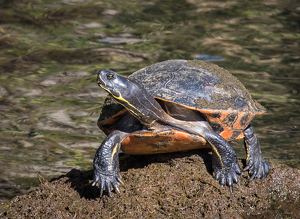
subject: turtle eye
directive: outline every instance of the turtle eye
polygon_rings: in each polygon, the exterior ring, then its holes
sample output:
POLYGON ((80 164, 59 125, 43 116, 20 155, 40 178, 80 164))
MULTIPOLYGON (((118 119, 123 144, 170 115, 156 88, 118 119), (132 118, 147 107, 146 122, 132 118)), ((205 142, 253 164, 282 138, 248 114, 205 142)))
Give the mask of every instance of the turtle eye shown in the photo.
POLYGON ((109 73, 109 74, 106 75, 107 79, 110 80, 114 79, 115 78, 114 74, 109 73))

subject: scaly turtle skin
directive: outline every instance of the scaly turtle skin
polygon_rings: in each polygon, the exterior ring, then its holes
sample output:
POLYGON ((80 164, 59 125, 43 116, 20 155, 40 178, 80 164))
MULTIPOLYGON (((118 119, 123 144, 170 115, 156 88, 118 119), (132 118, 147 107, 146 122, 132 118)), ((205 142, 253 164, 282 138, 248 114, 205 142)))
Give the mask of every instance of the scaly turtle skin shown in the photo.
POLYGON ((233 183, 238 184, 238 179, 242 171, 238 165, 236 153, 228 142, 238 138, 244 137, 247 154, 247 165, 243 170, 249 170, 251 175, 250 181, 255 178, 265 179, 272 167, 262 157, 259 143, 250 124, 253 117, 262 113, 266 110, 253 99, 249 93, 241 83, 227 71, 213 64, 201 61, 170 60, 146 67, 134 73, 127 78, 109 70, 100 70, 97 78, 99 86, 110 94, 106 101, 97 125, 107 134, 107 138, 103 141, 96 153, 94 161, 94 185, 98 184, 101 194, 106 190, 110 196, 112 188, 118 191, 118 185, 121 181, 119 173, 118 153, 120 149, 125 153, 132 154, 145 154, 164 153, 211 147, 213 154, 213 164, 214 176, 221 185, 228 185, 231 191, 233 183))

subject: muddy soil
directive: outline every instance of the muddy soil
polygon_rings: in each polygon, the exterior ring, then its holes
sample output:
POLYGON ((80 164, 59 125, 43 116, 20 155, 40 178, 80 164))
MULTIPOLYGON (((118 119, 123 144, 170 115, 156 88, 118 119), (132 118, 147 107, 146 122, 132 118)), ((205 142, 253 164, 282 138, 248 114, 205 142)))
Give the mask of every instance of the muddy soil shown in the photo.
MULTIPOLYGON (((277 164, 272 164, 272 169, 268 177, 262 182, 256 179, 248 184, 249 174, 245 173, 241 176, 239 186, 235 185, 232 195, 227 187, 222 187, 212 178, 211 159, 210 152, 202 151, 175 153, 162 155, 132 156, 120 156, 121 174, 124 184, 120 188, 120 194, 113 193, 111 198, 105 195, 100 199, 98 188, 91 186, 92 178, 92 171, 81 171, 74 169, 58 178, 48 181, 39 176, 41 183, 35 190, 26 195, 18 196, 12 200, 9 207, 5 209, 0 215, 5 218, 300 218, 300 203, 299 199, 300 191, 300 170, 277 164)), ((245 166, 245 160, 240 160, 241 167, 245 166)))

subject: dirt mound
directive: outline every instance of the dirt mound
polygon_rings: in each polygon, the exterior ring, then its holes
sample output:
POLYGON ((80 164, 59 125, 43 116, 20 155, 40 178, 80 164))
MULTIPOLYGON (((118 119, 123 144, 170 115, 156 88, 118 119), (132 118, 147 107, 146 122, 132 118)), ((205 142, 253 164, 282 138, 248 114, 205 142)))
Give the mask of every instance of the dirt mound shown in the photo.
MULTIPOLYGON (((25 218, 29 217, 40 218, 249 218, 300 218, 299 214, 300 204, 299 198, 300 192, 300 170, 281 165, 273 164, 269 176, 262 182, 257 179, 248 184, 249 174, 245 173, 240 178, 240 186, 235 185, 231 195, 228 188, 220 186, 212 177, 211 156, 208 152, 187 152, 162 155, 140 156, 124 156, 120 158, 121 173, 124 185, 120 187, 120 194, 113 193, 111 197, 104 196, 100 199, 98 187, 91 187, 92 171, 81 171, 73 169, 69 173, 49 182, 41 178, 41 184, 37 189, 26 195, 16 197, 11 203, 9 208, 0 215, 6 218, 25 218)), ((245 161, 241 160, 239 165, 244 166, 245 161)))

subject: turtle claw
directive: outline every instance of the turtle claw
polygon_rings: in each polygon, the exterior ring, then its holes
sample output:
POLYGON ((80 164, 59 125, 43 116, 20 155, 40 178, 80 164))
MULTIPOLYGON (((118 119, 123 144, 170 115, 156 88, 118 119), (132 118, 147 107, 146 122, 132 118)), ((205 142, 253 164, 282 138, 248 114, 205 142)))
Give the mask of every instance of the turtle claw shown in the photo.
POLYGON ((104 174, 103 172, 99 173, 100 172, 95 171, 94 175, 94 179, 92 184, 93 186, 97 185, 100 191, 100 197, 101 195, 102 197, 105 190, 110 198, 112 190, 114 190, 118 193, 120 193, 118 186, 118 185, 122 183, 121 179, 120 178, 118 170, 116 173, 108 173, 104 174))
POLYGON ((119 187, 114 184, 112 184, 114 190, 119 194, 120 194, 120 192, 118 188, 119 187))
POLYGON ((231 194, 233 191, 232 187, 234 183, 238 185, 239 175, 241 175, 242 171, 237 163, 233 163, 235 164, 232 164, 232 168, 227 170, 225 169, 219 169, 217 168, 214 172, 215 179, 218 180, 220 185, 225 185, 229 187, 231 194))
POLYGON ((247 164, 243 171, 249 171, 251 176, 249 180, 250 183, 254 178, 262 179, 260 180, 263 181, 266 177, 271 169, 271 165, 263 158, 261 154, 259 154, 259 155, 251 157, 247 160, 247 164))

